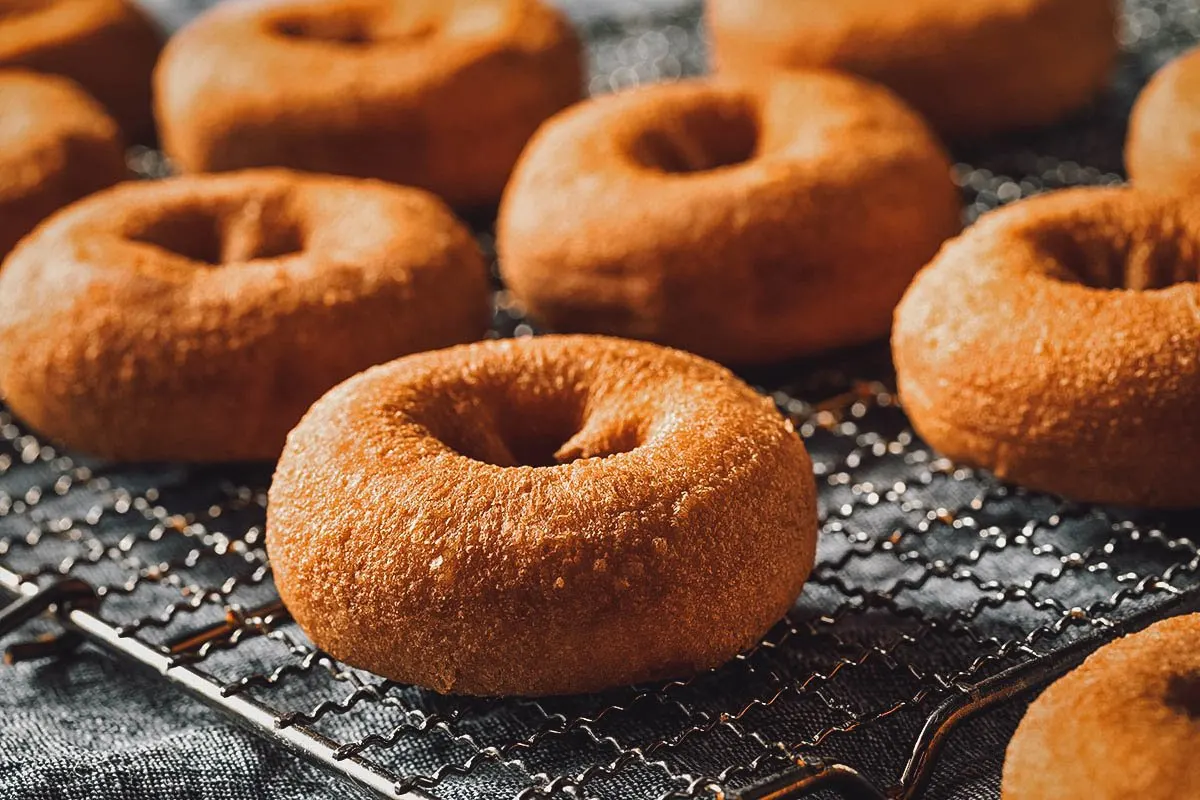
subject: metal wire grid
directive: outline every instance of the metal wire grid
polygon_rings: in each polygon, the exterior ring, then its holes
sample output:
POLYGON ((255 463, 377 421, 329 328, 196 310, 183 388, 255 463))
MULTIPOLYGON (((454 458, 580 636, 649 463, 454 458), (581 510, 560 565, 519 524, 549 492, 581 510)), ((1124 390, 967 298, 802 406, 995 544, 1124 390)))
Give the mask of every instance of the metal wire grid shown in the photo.
MULTIPOLYGON (((54 451, 0 409, 0 586, 26 596, 67 577, 93 586, 100 605, 62 607, 67 626, 164 674, 169 681, 233 713, 238 720, 386 795, 447 798, 514 796, 580 798, 765 796, 831 763, 849 764, 898 797, 918 786, 905 770, 914 742, 927 748, 921 727, 940 707, 979 697, 981 686, 1016 686, 1009 673, 1040 664, 1063 666, 1098 634, 1160 610, 1198 588, 1197 514, 1156 515, 1071 504, 1006 486, 938 458, 914 435, 890 391, 886 351, 875 347, 815 364, 758 376, 810 446, 820 483, 822 538, 817 569, 795 608, 756 648, 720 670, 684 680, 581 697, 503 701, 440 697, 343 666, 312 647, 278 604, 262 542, 266 468, 190 469, 173 465, 121 471, 54 451)), ((1200 34, 1200 13, 1190 2, 1130 2, 1125 33, 1130 49, 1113 98, 1086 118, 1030 140, 965 155, 957 173, 972 218, 986 209, 1055 186, 1114 182, 1129 97, 1156 65, 1200 34)), ((700 69, 693 14, 591 27, 594 91, 700 69)), ((502 291, 497 296, 496 335, 526 334, 519 307, 502 291)), ((154 153, 141 153, 142 170, 157 170, 154 153)))

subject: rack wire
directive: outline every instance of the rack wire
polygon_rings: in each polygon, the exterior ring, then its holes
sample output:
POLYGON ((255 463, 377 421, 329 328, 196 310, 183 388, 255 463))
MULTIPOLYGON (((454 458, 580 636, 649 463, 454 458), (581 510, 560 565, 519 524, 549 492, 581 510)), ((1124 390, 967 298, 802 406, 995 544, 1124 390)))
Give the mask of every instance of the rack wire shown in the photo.
MULTIPOLYGON (((10 629, 42 611, 54 611, 68 634, 15 646, 14 659, 57 654, 87 639, 159 673, 167 685, 195 694, 240 723, 386 797, 449 800, 472 798, 784 798, 831 792, 848 797, 909 798, 925 792, 942 747, 957 725, 1070 668, 1103 641, 1195 604, 1200 596, 1200 512, 1158 513, 1075 504, 1003 484, 940 458, 913 433, 892 391, 886 347, 878 346, 750 375, 794 422, 813 456, 820 489, 821 539, 816 570, 792 611, 755 648, 717 670, 681 680, 576 697, 492 700, 440 696, 344 666, 312 646, 279 605, 262 539, 269 468, 259 465, 195 468, 173 464, 120 469, 57 451, 0 408, 0 586, 21 599, 0 613, 0 630, 10 629)), ((1118 151, 1130 98, 1154 67, 1200 35, 1200 10, 1188 2, 1133 0, 1126 12, 1126 56, 1112 97, 1078 120, 1034 139, 1011 140, 964 155, 957 172, 971 218, 994 206, 1055 186, 1120 181, 1118 151)), ((666 17, 593 22, 588 29, 595 91, 700 70, 703 60, 694 9, 666 17)), ((494 336, 530 334, 513 299, 499 291, 494 336)), ((141 171, 157 171, 157 155, 146 150, 133 156, 141 171)))

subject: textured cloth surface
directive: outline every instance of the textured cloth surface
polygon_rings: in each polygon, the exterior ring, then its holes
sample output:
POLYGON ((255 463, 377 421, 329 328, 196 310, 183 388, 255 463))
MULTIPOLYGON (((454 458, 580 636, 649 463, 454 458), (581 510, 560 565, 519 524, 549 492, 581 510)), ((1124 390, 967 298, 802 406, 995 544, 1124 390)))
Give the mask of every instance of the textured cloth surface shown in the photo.
MULTIPOLYGON (((368 797, 342 779, 231 723, 226 717, 164 683, 161 677, 87 646, 68 659, 21 664, 0 670, 0 798, 182 798, 206 800, 368 797)), ((1083 515, 1073 524, 1059 523, 1051 505, 1044 528, 1022 527, 1036 502, 1017 508, 999 502, 988 511, 1006 531, 1025 531, 1036 547, 1015 550, 985 538, 984 557, 972 552, 955 557, 972 573, 955 581, 905 576, 886 548, 890 522, 882 518, 872 530, 870 513, 857 520, 863 530, 842 539, 835 514, 822 544, 821 568, 805 592, 798 619, 813 621, 847 598, 899 598, 900 611, 881 629, 868 613, 848 618, 839 629, 838 647, 889 639, 910 605, 927 615, 951 617, 994 591, 993 579, 1010 583, 1009 604, 992 618, 982 605, 968 619, 986 636, 1006 637, 1035 628, 1073 608, 1093 603, 1102 610, 1116 587, 1130 585, 1129 575, 1160 574, 1169 562, 1152 553, 1104 550, 1102 537, 1112 533, 1095 515, 1083 515), (1031 595, 1021 595, 1027 576, 1079 568, 1051 590, 1049 578, 1028 580, 1031 595)), ((1082 116, 1055 129, 964 148, 955 153, 969 220, 996 206, 1049 188, 1120 181, 1120 147, 1131 97, 1154 69, 1200 36, 1200 7, 1192 0, 1128 0, 1123 38, 1127 49, 1110 94, 1082 116)), ((589 41, 592 92, 700 72, 706 62, 695 0, 561 0, 589 41)), ((950 742, 925 796, 937 800, 996 800, 1004 748, 1029 698, 1006 705, 963 727, 950 742)), ((788 706, 787 721, 761 720, 770 741, 802 741, 834 712, 856 717, 871 712, 888 723, 887 704, 910 691, 904 670, 879 669, 866 680, 851 668, 816 704, 788 706)), ((914 739, 920 716, 896 728, 876 725, 868 735, 829 739, 829 754, 883 781, 893 780, 914 739)), ((767 668, 745 675, 745 686, 724 687, 754 697, 768 696, 779 671, 800 674, 829 655, 797 649, 764 657, 767 668)), ((906 657, 935 671, 972 661, 980 644, 946 635, 915 632, 922 644, 906 657)), ((444 796, 507 797, 528 777, 497 769, 447 787, 444 796)), ((136 495, 141 486, 182 486, 194 477, 179 468, 121 472, 118 484, 136 495)), ((527 771, 568 771, 577 738, 551 742, 529 757, 527 771)), ((457 745, 412 739, 407 762, 432 771, 457 745)), ((187 18, 208 0, 143 0, 169 27, 187 18)), ((687 759, 721 761, 721 749, 742 745, 738 739, 695 736, 696 752, 675 756, 681 771, 687 759)), ((16 515, 6 517, 18 490, 0 480, 0 540, 25 536, 16 515)), ((604 784, 597 796, 656 797, 665 787, 631 776, 626 784, 604 784)), ((460 731, 505 724, 522 736, 519 715, 456 718, 460 731)), ((657 735, 655 715, 630 713, 623 741, 657 735)), ((374 730, 390 718, 363 707, 343 740, 374 730)), ((968 505, 974 484, 944 486, 938 500, 947 508, 968 505)), ((405 701, 434 715, 455 705, 412 692, 405 701)), ((262 656, 261 673, 273 666, 264 639, 245 645, 246 658, 262 656)), ((62 517, 85 515, 85 508, 69 508, 71 494, 57 508, 62 517)), ((0 641, 4 646, 46 627, 38 624, 0 641)), ((908 552, 915 564, 927 542, 919 540, 908 552)), ((546 706, 567 716, 574 700, 546 706)), ((826 442, 828 459, 839 440, 826 442)), ((681 690, 696 709, 704 705, 681 690)))

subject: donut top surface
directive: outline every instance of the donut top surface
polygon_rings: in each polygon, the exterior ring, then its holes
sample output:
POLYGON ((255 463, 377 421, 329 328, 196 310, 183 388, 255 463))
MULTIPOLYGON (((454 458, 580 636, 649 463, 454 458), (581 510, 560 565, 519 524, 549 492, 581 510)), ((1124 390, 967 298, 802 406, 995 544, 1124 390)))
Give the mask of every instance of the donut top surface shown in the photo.
POLYGON ((1131 180, 1138 188, 1188 194, 1200 189, 1200 47, 1172 61, 1157 72, 1138 98, 1131 117, 1125 155, 1126 164, 1131 180))
MULTIPOLYGON (((34 190, 52 174, 56 175, 70 167, 84 169, 73 158, 100 160, 100 165, 86 164, 88 177, 74 176, 80 180, 94 180, 91 176, 96 168, 118 178, 125 170, 119 144, 120 134, 115 123, 98 103, 67 79, 17 70, 0 70, 0 202, 23 196, 34 190)), ((69 173, 60 178, 69 185, 73 179, 69 173)))
POLYGON ((122 0, 6 0, 0 8, 0 62, 19 60, 30 52, 63 45, 81 34, 108 25, 113 18, 126 14, 129 6, 122 0))

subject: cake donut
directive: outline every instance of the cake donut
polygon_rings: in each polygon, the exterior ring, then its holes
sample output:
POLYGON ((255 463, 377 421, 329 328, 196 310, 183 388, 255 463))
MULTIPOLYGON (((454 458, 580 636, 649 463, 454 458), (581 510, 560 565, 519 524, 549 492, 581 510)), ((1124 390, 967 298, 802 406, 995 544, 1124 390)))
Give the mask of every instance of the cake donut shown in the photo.
POLYGON ((538 0, 277 0, 273 2, 231 2, 207 11, 171 39, 156 72, 156 109, 163 146, 178 167, 187 172, 210 172, 269 165, 380 179, 427 188, 459 208, 494 205, 525 142, 543 120, 580 97, 583 81, 580 43, 564 17, 538 0))
POLYGON ((950 244, 919 274, 897 310, 892 344, 900 397, 914 427, 930 444, 954 460, 988 468, 1004 479, 1078 500, 1152 506, 1194 506, 1200 498, 1200 284, 1200 204, 1118 188, 1066 190, 1024 201, 989 214, 950 244))
POLYGON ((1125 154, 1127 171, 1134 184, 1141 189, 1191 195, 1200 190, 1200 47, 1170 62, 1155 75, 1139 96, 1130 119, 1125 154))
POLYGON ((0 259, 41 220, 60 207, 121 180, 128 175, 118 126, 99 104, 68 79, 14 70, 0 70, 0 259))
POLYGON ((852 72, 888 85, 929 119, 936 129, 950 137, 976 136, 1051 123, 1086 104, 1106 85, 1119 48, 1115 33, 1118 17, 1118 0, 778 0, 708 0, 706 19, 719 71, 754 78, 784 68, 828 68, 852 72))
POLYGON ((162 43, 161 34, 135 4, 125 0, 5 0, 0 16, 0 68, 21 67, 40 72, 61 75, 74 80, 103 105, 131 139, 148 138, 152 131, 151 94, 151 74, 162 43))
POLYGON ((547 121, 523 153, 502 201, 497 229, 501 271, 507 284, 534 317, 557 331, 605 333, 656 341, 732 364, 771 362, 886 336, 893 308, 913 275, 960 226, 960 204, 946 153, 918 116, 885 90, 847 76, 799 72, 759 87, 700 80, 648 86, 587 101, 547 121))
POLYGON ((639 342, 599 337, 568 336, 494 340, 411 356, 368 370, 338 386, 317 402, 290 435, 270 489, 266 540, 277 586, 289 612, 319 647, 345 662, 401 682, 459 694, 531 696, 582 692, 682 675, 721 664, 758 640, 791 607, 813 565, 817 525, 812 464, 798 435, 771 403, 718 365, 685 353, 639 342))
POLYGON ((406 354, 478 338, 487 327, 489 293, 485 265, 470 234, 437 199, 422 191, 368 181, 269 170, 121 184, 59 211, 11 253, 0 273, 0 393, 13 411, 40 432, 73 448, 110 459, 212 461, 276 458, 290 429, 325 390, 364 368, 406 354))
POLYGON ((1003 771, 1002 800, 1172 800, 1200 797, 1200 770, 1196 769, 1195 754, 1200 751, 1200 624, 1200 613, 1162 620, 1143 631, 1108 644, 1090 656, 1083 665, 1054 683, 1031 705, 1009 745, 1003 771))

